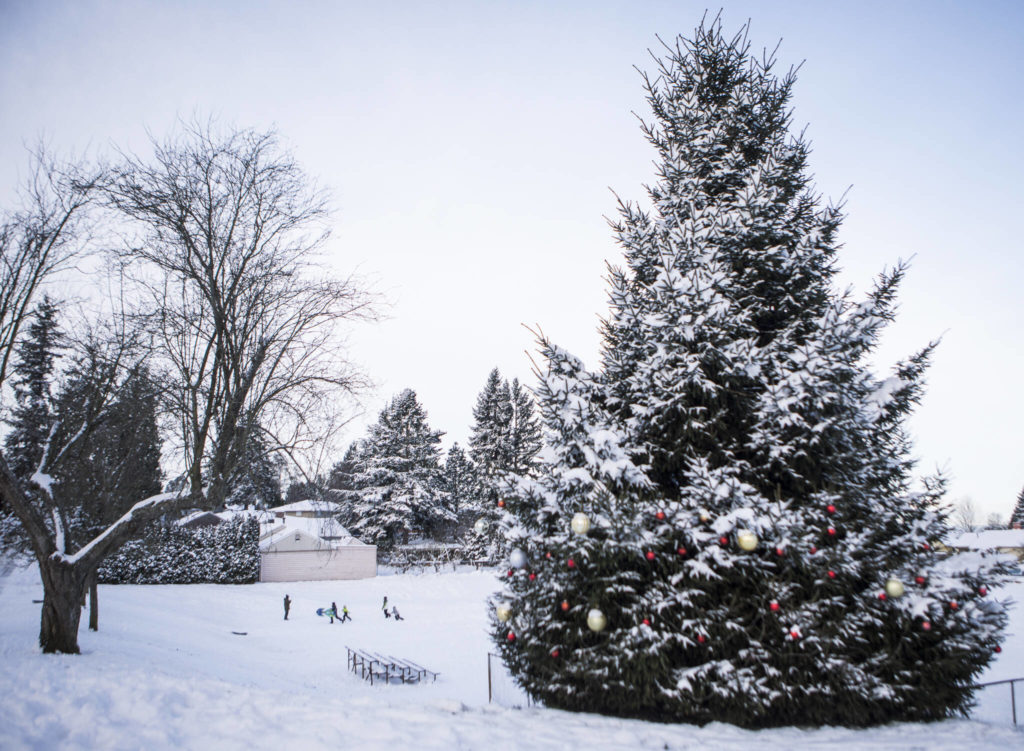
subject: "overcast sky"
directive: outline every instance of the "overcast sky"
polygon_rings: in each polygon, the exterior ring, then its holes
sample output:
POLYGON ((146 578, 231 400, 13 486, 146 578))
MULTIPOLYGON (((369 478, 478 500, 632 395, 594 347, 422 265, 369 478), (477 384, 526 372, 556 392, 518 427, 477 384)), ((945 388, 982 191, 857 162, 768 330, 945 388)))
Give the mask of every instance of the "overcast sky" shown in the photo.
MULTIPOLYGON (((707 7, 701 2, 248 2, 128 2, 0 0, 0 196, 6 203, 27 163, 25 145, 43 136, 58 150, 108 152, 111 144, 143 152, 149 131, 160 137, 193 113, 238 126, 278 129, 307 171, 331 190, 336 211, 329 259, 339 272, 361 271, 392 301, 387 322, 353 332, 352 351, 379 386, 365 401, 367 413, 340 442, 357 438, 387 400, 405 386, 416 390, 434 426, 464 445, 476 396, 493 366, 531 385, 532 336, 521 324, 538 325, 559 344, 596 366, 598 317, 607 310, 604 264, 620 256, 605 220, 615 211, 615 195, 642 201, 654 158, 633 113, 647 116, 637 67, 649 69, 657 38, 691 33, 707 7)), ((1024 2, 860 2, 723 2, 724 28, 733 32, 750 18, 753 45, 778 49, 782 68, 803 62, 793 100, 796 125, 807 127, 817 188, 826 198, 839 199, 847 190, 842 283, 862 292, 885 266, 913 255, 899 316, 878 356, 882 368, 941 335, 924 402, 911 424, 922 471, 944 466, 952 478, 951 497, 971 496, 982 513, 1008 514, 1024 482, 1022 244, 1019 217, 1024 206, 1024 43, 1024 2)))

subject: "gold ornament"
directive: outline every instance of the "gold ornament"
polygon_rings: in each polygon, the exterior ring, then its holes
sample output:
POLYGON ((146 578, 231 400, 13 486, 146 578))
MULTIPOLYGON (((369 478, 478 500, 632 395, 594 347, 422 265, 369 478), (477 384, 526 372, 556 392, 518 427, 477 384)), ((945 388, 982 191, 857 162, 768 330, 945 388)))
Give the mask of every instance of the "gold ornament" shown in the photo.
POLYGON ((486 532, 488 525, 486 520, 482 517, 476 521, 474 525, 474 529, 477 534, 482 534, 486 532))
POLYGON ((600 632, 606 627, 607 623, 606 617, 601 610, 595 608, 588 611, 587 624, 590 629, 595 632, 600 632))
POLYGON ((507 622, 511 618, 512 612, 511 607, 506 603, 498 603, 495 610, 498 620, 503 623, 507 622))
POLYGON ((745 529, 739 531, 737 534, 737 544, 742 550, 750 552, 757 548, 758 542, 758 537, 754 532, 745 529))
POLYGON ((902 582, 899 579, 891 578, 886 581, 885 588, 886 594, 890 597, 897 598, 901 596, 905 593, 905 588, 902 582))
POLYGON ((707 523, 710 519, 710 513, 705 509, 701 508, 698 512, 698 518, 701 523, 707 523))
POLYGON ((588 516, 582 512, 578 512, 572 517, 570 525, 573 532, 580 535, 586 535, 590 528, 590 520, 588 516))

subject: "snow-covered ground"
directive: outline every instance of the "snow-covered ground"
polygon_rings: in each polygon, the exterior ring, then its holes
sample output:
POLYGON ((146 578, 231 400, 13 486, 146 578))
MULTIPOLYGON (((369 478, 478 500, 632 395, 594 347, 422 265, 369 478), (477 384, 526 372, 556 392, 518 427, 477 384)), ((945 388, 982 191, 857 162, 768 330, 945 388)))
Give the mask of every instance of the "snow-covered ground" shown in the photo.
MULTIPOLYGON (((834 728, 749 731, 718 723, 704 727, 656 724, 535 708, 515 709, 488 704, 485 596, 495 588, 493 574, 484 572, 382 576, 362 581, 249 585, 101 586, 99 633, 88 632, 84 612, 80 656, 42 656, 37 645, 42 590, 35 570, 16 570, 0 580, 0 749, 246 749, 489 749, 788 749, 865 749, 951 751, 1024 748, 1024 728, 1015 731, 1010 722, 1008 693, 986 695, 978 712, 985 720, 961 720, 932 724, 902 724, 861 731, 834 728), (372 686, 346 671, 346 645, 407 657, 441 674, 436 684, 372 686), (314 613, 333 601, 349 608, 355 620, 339 626, 314 613), (385 594, 407 620, 384 620, 379 607, 385 594), (282 600, 286 592, 293 600, 291 620, 283 621, 282 600)), ((1011 636, 985 680, 1024 676, 1024 607, 1012 611, 1011 636)), ((998 595, 1024 601, 1024 582, 998 595)), ((1019 697, 1019 712, 1024 716, 1024 696, 1019 697)))

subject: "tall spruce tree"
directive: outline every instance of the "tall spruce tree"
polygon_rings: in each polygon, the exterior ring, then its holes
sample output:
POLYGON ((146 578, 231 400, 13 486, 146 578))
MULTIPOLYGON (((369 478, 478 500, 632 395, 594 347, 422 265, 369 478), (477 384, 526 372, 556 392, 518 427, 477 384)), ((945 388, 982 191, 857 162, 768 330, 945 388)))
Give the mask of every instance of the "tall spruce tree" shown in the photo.
POLYGON ((925 479, 924 491, 915 491, 905 418, 922 393, 922 379, 933 344, 897 365, 891 377, 878 380, 864 364, 893 312, 903 265, 881 275, 865 301, 855 302, 833 290, 840 211, 820 203, 809 187, 807 142, 790 134, 792 73, 776 77, 772 58, 752 56, 744 36, 727 39, 716 21, 667 48, 656 77, 643 79, 654 118, 643 130, 659 155, 658 181, 648 189, 652 211, 624 203, 614 228, 627 265, 609 270, 610 299, 601 370, 595 373, 545 339, 540 344, 548 365, 537 392, 550 443, 536 478, 512 478, 507 497, 509 544, 524 551, 527 565, 503 579, 503 592, 494 599, 493 636, 514 675, 528 693, 550 706, 669 721, 725 721, 753 727, 787 724, 866 724, 947 717, 970 706, 973 682, 999 644, 1006 611, 987 591, 1001 580, 1002 564, 947 557, 933 547, 948 532, 939 478, 925 479))
POLYGON ((1008 526, 1011 528, 1024 527, 1024 489, 1022 489, 1018 496, 1015 506, 1011 514, 1008 526))
POLYGON ((345 524, 353 534, 365 542, 375 544, 384 549, 407 543, 413 534, 431 534, 456 520, 445 506, 440 489, 439 445, 443 432, 432 430, 428 425, 426 412, 411 389, 406 389, 395 397, 381 413, 358 448, 353 476, 354 490, 343 492, 347 512, 345 524))
POLYGON ((446 504, 455 517, 455 522, 451 536, 456 539, 463 537, 476 521, 479 506, 475 501, 475 494, 478 488, 475 468, 461 446, 456 442, 449 451, 444 466, 442 478, 442 488, 447 500, 446 504))
POLYGON ((542 445, 542 437, 540 425, 536 417, 533 398, 515 377, 510 386, 510 402, 513 409, 509 431, 509 455, 508 470, 517 474, 532 474, 538 453, 542 445))

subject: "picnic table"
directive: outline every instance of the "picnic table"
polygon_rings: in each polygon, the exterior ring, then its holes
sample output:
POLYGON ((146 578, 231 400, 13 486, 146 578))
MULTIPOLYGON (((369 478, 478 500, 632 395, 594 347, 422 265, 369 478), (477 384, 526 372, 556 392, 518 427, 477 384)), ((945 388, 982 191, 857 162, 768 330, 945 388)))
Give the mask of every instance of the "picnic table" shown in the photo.
POLYGON ((356 648, 346 646, 347 654, 347 665, 348 669, 373 685, 376 680, 382 680, 386 683, 396 682, 405 683, 418 683, 429 676, 432 681, 436 681, 439 672, 429 670, 410 660, 404 659, 356 648))

